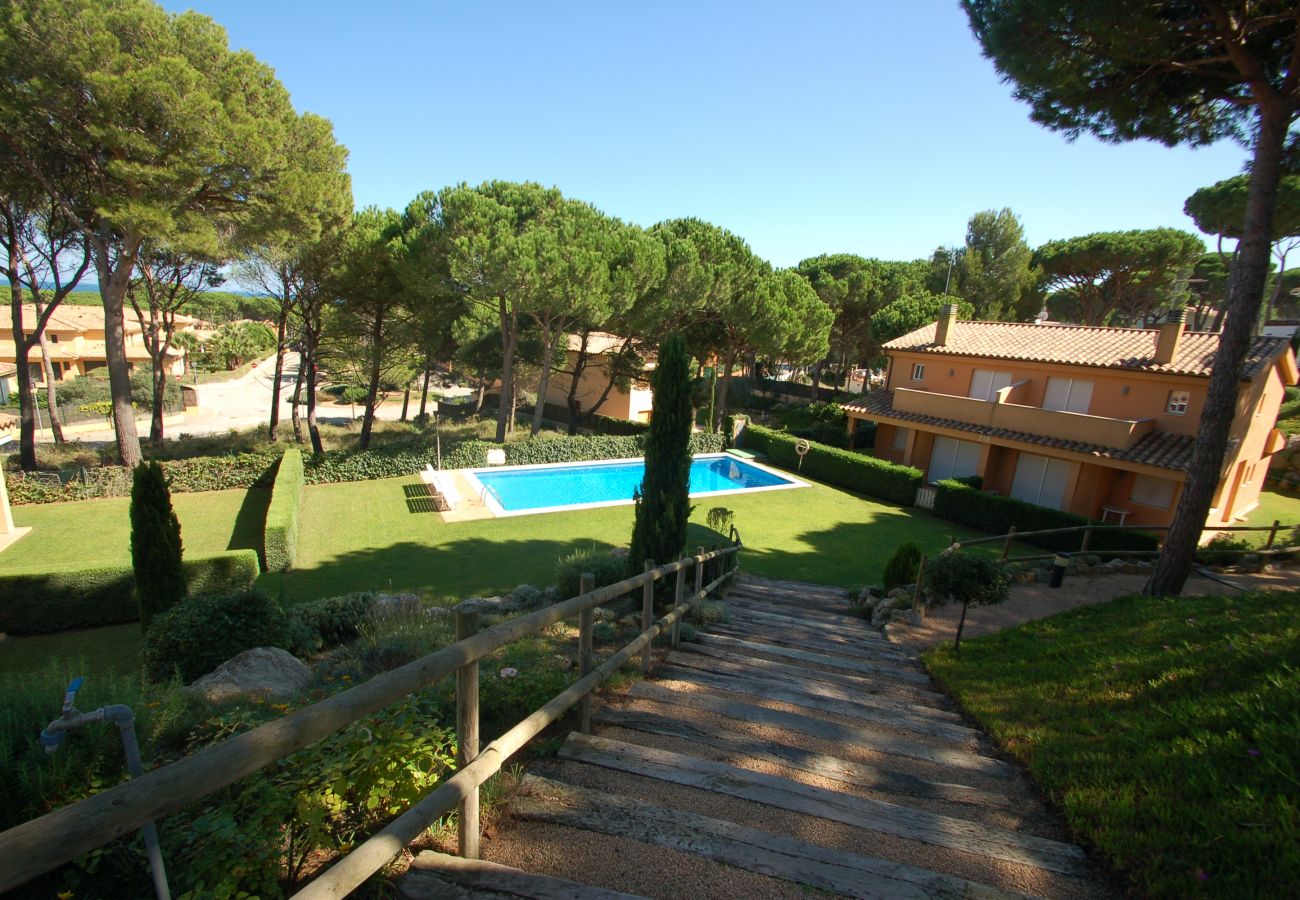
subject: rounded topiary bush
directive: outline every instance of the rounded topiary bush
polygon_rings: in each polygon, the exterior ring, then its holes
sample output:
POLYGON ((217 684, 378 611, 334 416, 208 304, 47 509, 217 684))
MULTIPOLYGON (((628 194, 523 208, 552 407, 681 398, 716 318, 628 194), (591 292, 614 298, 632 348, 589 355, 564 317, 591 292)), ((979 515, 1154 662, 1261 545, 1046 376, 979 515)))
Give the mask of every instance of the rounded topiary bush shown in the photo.
POLYGON ((197 679, 238 654, 253 647, 291 645, 297 643, 286 617, 274 599, 256 590, 188 598, 157 616, 145 633, 142 654, 146 674, 153 681, 169 679, 175 671, 187 683, 197 679))
POLYGON ((626 557, 613 555, 610 551, 594 546, 586 550, 577 550, 558 559, 555 576, 557 589, 560 598, 565 599, 576 596, 581 592, 580 579, 582 573, 591 572, 595 577, 595 588, 617 583, 627 577, 627 564, 626 557))
POLYGON ((915 582, 920 564, 922 554, 918 545, 912 542, 905 542, 899 546, 884 567, 882 579, 884 589, 887 591, 900 586, 915 582))

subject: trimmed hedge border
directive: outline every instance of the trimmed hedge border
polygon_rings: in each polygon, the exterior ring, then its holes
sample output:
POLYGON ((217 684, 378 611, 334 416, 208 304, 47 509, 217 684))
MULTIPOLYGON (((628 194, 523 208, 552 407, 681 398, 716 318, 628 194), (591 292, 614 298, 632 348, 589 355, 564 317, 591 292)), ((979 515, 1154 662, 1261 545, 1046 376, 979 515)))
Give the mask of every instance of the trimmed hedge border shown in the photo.
POLYGON ((285 451, 277 468, 263 530, 263 558, 267 572, 283 572, 291 568, 295 560, 304 485, 304 465, 301 451, 294 447, 285 451))
MULTIPOLYGON (((0 574, 0 631, 16 634, 35 634, 139 621, 139 608, 134 592, 134 574, 130 565, 70 569, 54 572, 0 574)), ((188 558, 183 561, 189 596, 251 589, 260 572, 256 550, 244 549, 188 558)))
MULTIPOLYGON (((268 486, 273 482, 280 457, 278 451, 167 461, 162 462, 172 493, 182 493, 268 486)), ((339 483, 411 475, 436 462, 434 449, 418 452, 380 448, 366 451, 332 451, 303 461, 305 484, 339 483)), ((503 445, 508 465, 583 461, 643 456, 645 434, 547 437, 503 445)), ((129 469, 112 466, 85 470, 85 476, 60 485, 47 482, 48 473, 39 473, 34 477, 6 466, 5 474, 12 504, 19 505, 58 502, 106 497, 129 496, 131 483, 129 469)), ((443 468, 486 467, 488 450, 503 446, 486 441, 468 440, 443 453, 443 468)), ((691 436, 690 449, 693 454, 724 451, 726 445, 721 434, 696 433, 691 436)))
MULTIPOLYGON (((914 502, 917 489, 922 483, 923 476, 920 470, 810 441, 810 450, 803 460, 802 474, 826 483, 904 506, 911 506, 914 502)), ((788 470, 801 470, 795 447, 800 438, 750 423, 745 429, 742 440, 746 449, 765 453, 767 462, 788 470)))
MULTIPOLYGON (((990 534, 1007 534, 1012 526, 1022 532, 1089 525, 1091 521, 1082 516, 1037 505, 1009 497, 986 493, 960 481, 945 480, 935 483, 936 497, 933 513, 937 516, 976 528, 990 534)), ((1159 544, 1156 536, 1148 532, 1128 530, 1097 529, 1093 533, 1087 551, 1091 553, 1130 550, 1156 550, 1159 544)), ((1018 540, 1056 552, 1079 552, 1083 536, 1082 532, 1029 537, 1018 540)))

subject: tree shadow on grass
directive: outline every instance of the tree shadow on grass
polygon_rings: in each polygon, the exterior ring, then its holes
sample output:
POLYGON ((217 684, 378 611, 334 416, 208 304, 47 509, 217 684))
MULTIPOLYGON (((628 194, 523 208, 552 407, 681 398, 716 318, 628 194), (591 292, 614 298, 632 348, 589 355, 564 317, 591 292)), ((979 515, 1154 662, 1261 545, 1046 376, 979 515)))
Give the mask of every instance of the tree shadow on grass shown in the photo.
POLYGON ((227 545, 227 550, 254 549, 261 555, 262 549, 262 540, 267 510, 272 496, 269 488, 254 487, 247 491, 235 519, 230 538, 227 545))

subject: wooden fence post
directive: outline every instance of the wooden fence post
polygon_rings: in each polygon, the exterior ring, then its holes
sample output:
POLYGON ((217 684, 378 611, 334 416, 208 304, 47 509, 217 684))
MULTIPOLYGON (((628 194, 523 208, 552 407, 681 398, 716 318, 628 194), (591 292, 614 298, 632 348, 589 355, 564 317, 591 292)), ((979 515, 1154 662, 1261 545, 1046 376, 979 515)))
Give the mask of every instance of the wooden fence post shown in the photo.
MULTIPOLYGON (((457 756, 458 770, 463 769, 478 756, 480 739, 479 728, 479 665, 477 660, 458 668, 456 678, 457 722, 457 756)), ((477 786, 459 803, 458 847, 461 858, 478 859, 480 852, 479 788, 477 786)), ((479 615, 477 611, 462 611, 458 608, 456 615, 456 637, 458 642, 470 637, 479 631, 479 615)))
POLYGON ((1014 537, 1017 531, 1017 527, 1013 525, 1009 527, 1009 531, 1004 542, 1001 554, 1000 559, 1004 560, 1008 557, 1014 537))
POLYGON ((1274 545, 1277 533, 1280 527, 1280 520, 1274 520, 1269 532, 1269 536, 1264 549, 1272 549, 1274 545))
MULTIPOLYGON (((654 594, 655 584, 652 579, 644 585, 643 594, 641 630, 645 631, 651 628, 654 622, 654 594)), ((643 675, 649 675, 652 667, 652 640, 646 644, 642 654, 642 669, 643 675)), ((655 566, 654 560, 646 559, 645 564, 645 571, 650 572, 655 566)))
POLYGON ((700 595, 703 589, 704 565, 702 558, 706 549, 702 546, 698 546, 696 555, 694 560, 695 564, 695 587, 692 602, 692 615, 698 622, 698 614, 701 601, 700 595))
POLYGON ((926 557, 922 554, 919 562, 912 603, 912 608, 916 610, 920 610, 920 602, 923 590, 924 576, 926 561, 926 557))
MULTIPOLYGON (((678 569, 676 576, 674 610, 682 604, 685 594, 685 567, 678 569)), ((680 629, 682 616, 678 616, 673 622, 671 634, 671 649, 676 650, 680 648, 680 629)))
MULTIPOLYGON (((579 656, 580 676, 588 675, 592 667, 594 620, 594 607, 588 607, 579 613, 579 656)), ((579 733, 591 734, 592 696, 589 692, 581 699, 579 707, 579 733)), ((594 590, 594 574, 585 571, 580 577, 580 593, 585 594, 594 590)))
POLYGON ((1080 554, 1087 552, 1093 532, 1093 526, 1090 524, 1085 526, 1084 533, 1081 543, 1080 550, 1080 554))

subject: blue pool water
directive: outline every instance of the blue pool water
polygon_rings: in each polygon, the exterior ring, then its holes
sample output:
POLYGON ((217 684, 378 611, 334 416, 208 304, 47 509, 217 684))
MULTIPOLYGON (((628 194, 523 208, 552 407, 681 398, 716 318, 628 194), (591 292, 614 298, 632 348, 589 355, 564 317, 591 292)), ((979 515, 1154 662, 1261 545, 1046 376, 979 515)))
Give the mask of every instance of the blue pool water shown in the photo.
MULTIPOLYGON (((510 470, 477 470, 473 473, 508 513, 589 504, 631 502, 634 490, 640 485, 644 474, 644 460, 552 465, 510 470)), ((693 459, 690 471, 690 495, 798 485, 794 481, 729 456, 704 456, 693 459)))

